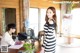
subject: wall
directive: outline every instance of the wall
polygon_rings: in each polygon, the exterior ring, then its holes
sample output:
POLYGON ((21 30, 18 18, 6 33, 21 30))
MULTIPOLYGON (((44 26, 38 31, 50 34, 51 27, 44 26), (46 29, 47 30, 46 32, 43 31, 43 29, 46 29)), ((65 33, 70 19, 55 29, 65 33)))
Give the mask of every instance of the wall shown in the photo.
MULTIPOLYGON (((1 26, 2 22, 1 19, 2 21, 2 13, 0 13, 0 35, 2 32, 2 24, 1 26)), ((1 8, 0 7, 0 12, 2 12, 1 8)))
MULTIPOLYGON (((17 29, 17 33, 21 30, 19 29, 20 27, 19 23, 20 25, 19 18, 19 0, 0 0, 0 9, 4 8, 16 8, 16 21, 17 29)), ((2 33, 2 27, 1 29, 2 25, 2 11, 0 10, 0 21, 1 19, 0 24, 0 33, 2 33)))
POLYGON ((49 6, 53 6, 57 9, 60 9, 60 4, 53 4, 53 2, 52 1, 42 0, 30 0, 29 4, 30 2, 30 7, 34 7, 41 8, 48 8, 49 6))

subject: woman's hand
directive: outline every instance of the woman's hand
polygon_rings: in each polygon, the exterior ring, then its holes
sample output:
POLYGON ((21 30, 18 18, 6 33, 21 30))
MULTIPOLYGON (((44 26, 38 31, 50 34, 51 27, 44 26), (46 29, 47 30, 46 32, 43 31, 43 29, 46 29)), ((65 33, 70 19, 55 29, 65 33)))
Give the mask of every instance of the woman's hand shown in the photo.
POLYGON ((18 41, 14 43, 16 44, 14 45, 18 45, 26 43, 23 41, 18 41))
POLYGON ((44 53, 44 47, 41 47, 41 49, 40 53, 44 53))
POLYGON ((44 47, 41 47, 42 50, 44 50, 44 47))

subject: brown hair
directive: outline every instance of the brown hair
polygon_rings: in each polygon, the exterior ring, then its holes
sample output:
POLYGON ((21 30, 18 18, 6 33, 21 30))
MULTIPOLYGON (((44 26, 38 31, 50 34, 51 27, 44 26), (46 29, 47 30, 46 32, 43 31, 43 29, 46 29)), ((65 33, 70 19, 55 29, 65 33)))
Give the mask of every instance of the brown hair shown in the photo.
POLYGON ((45 18, 46 24, 50 25, 49 24, 48 19, 49 19, 47 15, 48 8, 49 9, 51 9, 54 14, 52 18, 53 18, 53 21, 55 26, 55 30, 57 33, 57 25, 56 21, 57 23, 56 18, 56 9, 53 7, 48 7, 46 13, 46 17, 45 18))
POLYGON ((47 12, 46 10, 46 15, 45 20, 47 24, 49 24, 48 21, 49 17, 48 19, 47 13, 48 9, 51 9, 54 14, 53 16, 53 20, 56 24, 56 9, 53 7, 48 7, 47 12))

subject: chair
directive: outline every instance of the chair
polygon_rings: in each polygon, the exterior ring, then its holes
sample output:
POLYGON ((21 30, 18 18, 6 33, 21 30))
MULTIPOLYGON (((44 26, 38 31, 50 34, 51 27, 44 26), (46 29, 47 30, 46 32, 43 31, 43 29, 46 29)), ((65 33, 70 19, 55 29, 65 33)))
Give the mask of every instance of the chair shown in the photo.
POLYGON ((18 40, 23 40, 27 39, 27 33, 23 32, 25 33, 18 33, 18 40))
POLYGON ((33 29, 32 28, 28 28, 27 33, 29 37, 30 35, 30 39, 35 39, 35 34, 33 29))
POLYGON ((43 31, 39 31, 38 35, 38 39, 41 40, 42 36, 44 36, 44 31, 42 30, 43 31))

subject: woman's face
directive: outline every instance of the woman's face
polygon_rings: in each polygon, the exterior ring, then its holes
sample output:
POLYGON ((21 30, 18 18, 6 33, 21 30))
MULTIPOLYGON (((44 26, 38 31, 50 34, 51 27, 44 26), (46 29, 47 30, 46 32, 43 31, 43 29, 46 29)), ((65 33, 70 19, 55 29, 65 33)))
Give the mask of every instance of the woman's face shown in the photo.
POLYGON ((11 29, 12 33, 15 33, 16 29, 12 29, 12 31, 11 29))
POLYGON ((49 19, 52 19, 52 17, 54 14, 52 10, 50 9, 47 10, 47 15, 49 19))

